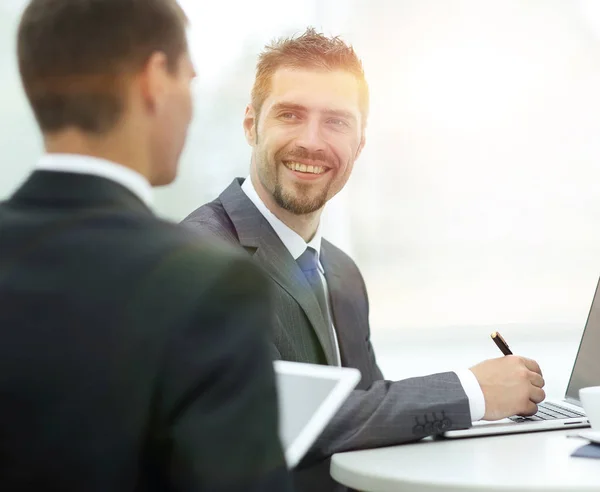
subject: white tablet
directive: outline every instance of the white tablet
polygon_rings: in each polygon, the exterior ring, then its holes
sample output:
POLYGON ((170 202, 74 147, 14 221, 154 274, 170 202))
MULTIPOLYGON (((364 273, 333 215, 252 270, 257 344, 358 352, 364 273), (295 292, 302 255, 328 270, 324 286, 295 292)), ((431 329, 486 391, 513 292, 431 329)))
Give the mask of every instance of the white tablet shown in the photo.
POLYGON ((360 370, 349 368, 283 361, 275 361, 274 365, 278 395, 280 436, 284 450, 287 464, 289 468, 295 467, 335 414, 360 380, 360 370))

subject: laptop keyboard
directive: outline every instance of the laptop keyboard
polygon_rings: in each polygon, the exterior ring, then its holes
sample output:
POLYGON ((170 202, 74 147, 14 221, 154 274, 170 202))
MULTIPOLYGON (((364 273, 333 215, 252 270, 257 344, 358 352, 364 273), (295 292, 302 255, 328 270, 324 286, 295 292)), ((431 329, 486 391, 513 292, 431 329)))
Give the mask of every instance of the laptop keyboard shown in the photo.
POLYGON ((571 418, 584 417, 584 414, 563 407, 549 402, 543 402, 538 405, 538 412, 534 415, 526 417, 516 416, 510 417, 510 420, 517 422, 563 419, 571 418))

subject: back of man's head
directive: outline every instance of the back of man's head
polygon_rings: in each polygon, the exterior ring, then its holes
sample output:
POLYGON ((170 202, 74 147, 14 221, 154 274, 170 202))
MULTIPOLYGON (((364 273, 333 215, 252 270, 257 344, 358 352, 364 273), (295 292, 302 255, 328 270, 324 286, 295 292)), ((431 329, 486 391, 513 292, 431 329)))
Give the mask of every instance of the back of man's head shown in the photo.
POLYGON ((125 75, 135 73, 141 69, 153 52, 162 51, 167 55, 170 68, 174 71, 179 57, 186 49, 185 23, 183 13, 173 0, 31 0, 23 15, 18 31, 18 59, 23 85, 41 129, 46 132, 58 131, 68 126, 74 126, 89 132, 101 132, 109 130, 117 121, 123 108, 124 98, 122 83, 125 75))
MULTIPOLYGON (((148 69, 148 65, 154 55, 161 54, 166 75, 156 76, 140 84, 142 100, 141 107, 150 107, 152 118, 158 116, 154 106, 166 106, 166 100, 156 100, 155 95, 165 91, 164 81, 170 73, 175 81, 183 56, 187 56, 186 17, 176 0, 31 0, 24 11, 19 27, 17 47, 19 67, 24 89, 36 119, 44 135, 52 135, 67 130, 73 130, 95 137, 106 135, 116 127, 131 104, 131 81, 148 69)), ((188 123, 182 119, 177 130, 185 135, 188 123)), ((153 119, 148 132, 160 133, 153 119)), ((165 124, 174 124, 168 119, 173 115, 165 114, 165 124)), ((180 138, 170 135, 169 142, 180 138)), ((173 81, 172 94, 177 87, 173 81)))

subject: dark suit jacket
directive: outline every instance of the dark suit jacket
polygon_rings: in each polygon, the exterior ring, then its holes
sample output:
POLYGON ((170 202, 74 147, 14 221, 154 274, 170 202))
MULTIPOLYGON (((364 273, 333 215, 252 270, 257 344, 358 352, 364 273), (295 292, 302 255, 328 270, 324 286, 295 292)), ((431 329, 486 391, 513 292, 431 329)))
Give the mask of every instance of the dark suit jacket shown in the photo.
POLYGON ((185 232, 180 227, 158 220, 138 198, 117 183, 89 175, 38 171, 6 202, 0 205, 0 490, 5 491, 240 491, 289 491, 290 483, 277 433, 278 420, 273 371, 265 329, 270 326, 267 280, 248 260, 185 232))
MULTIPOLYGON (((327 458, 336 452, 404 443, 446 430, 469 427, 471 423, 468 399, 455 373, 444 373, 394 382, 384 380, 376 361, 370 338, 368 299, 363 279, 356 265, 351 258, 327 241, 323 239, 321 253, 341 355, 342 365, 359 369, 362 375, 361 382, 319 438, 303 462, 304 470, 299 470, 295 477, 299 490, 342 490, 329 479, 327 458)), ((201 207, 188 216, 183 222, 186 227, 213 235, 244 249, 271 278, 275 294, 275 329, 272 348, 274 356, 285 360, 323 364, 332 364, 334 353, 326 335, 327 326, 319 308, 318 303, 300 269, 271 226, 241 189, 242 179, 236 179, 216 200, 201 207)))

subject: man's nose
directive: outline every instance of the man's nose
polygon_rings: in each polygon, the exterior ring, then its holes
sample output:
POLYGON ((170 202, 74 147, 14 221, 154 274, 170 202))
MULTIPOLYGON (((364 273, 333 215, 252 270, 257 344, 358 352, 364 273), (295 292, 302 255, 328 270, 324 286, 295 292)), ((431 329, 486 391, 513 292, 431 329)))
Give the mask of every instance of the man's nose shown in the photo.
POLYGON ((314 119, 315 120, 309 120, 305 122, 300 129, 300 132, 297 137, 295 143, 297 147, 300 147, 312 153, 315 152, 323 152, 325 149, 325 143, 323 139, 320 124, 318 120, 314 119))

